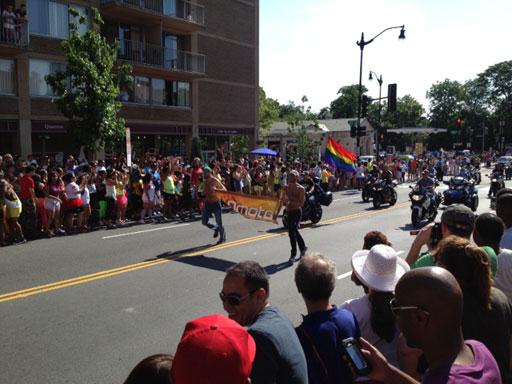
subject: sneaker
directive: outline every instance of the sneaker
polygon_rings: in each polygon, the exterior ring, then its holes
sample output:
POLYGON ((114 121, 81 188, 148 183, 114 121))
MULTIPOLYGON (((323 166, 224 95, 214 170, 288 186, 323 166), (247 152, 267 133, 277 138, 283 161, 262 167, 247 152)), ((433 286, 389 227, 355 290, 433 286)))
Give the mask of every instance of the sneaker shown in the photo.
POLYGON ((140 219, 136 222, 139 224, 145 224, 145 223, 144 219, 140 219))
POLYGON ((60 228, 54 233, 57 235, 64 235, 66 234, 66 230, 65 232, 62 228, 60 228))
POLYGON ((288 261, 289 261, 289 263, 293 264, 295 260, 295 256, 291 255, 293 256, 290 256, 290 257, 288 261))
POLYGON ((107 229, 115 229, 118 227, 114 224, 109 224, 107 227, 107 229))
POLYGON ((15 245, 16 244, 23 244, 27 242, 27 239, 24 237, 20 237, 14 240, 15 245))
POLYGON ((306 246, 300 253, 299 259, 305 256, 308 249, 306 246))
POLYGON ((219 235, 220 228, 217 227, 214 231, 213 238, 217 238, 219 235))

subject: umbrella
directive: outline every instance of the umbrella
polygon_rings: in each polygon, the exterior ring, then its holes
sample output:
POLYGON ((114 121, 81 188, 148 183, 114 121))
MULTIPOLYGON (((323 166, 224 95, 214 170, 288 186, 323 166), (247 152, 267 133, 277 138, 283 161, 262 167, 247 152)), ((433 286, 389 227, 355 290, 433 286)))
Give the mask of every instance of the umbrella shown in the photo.
POLYGON ((269 155, 273 156, 277 155, 277 153, 268 148, 264 147, 260 148, 258 148, 249 152, 249 154, 265 155, 269 155))

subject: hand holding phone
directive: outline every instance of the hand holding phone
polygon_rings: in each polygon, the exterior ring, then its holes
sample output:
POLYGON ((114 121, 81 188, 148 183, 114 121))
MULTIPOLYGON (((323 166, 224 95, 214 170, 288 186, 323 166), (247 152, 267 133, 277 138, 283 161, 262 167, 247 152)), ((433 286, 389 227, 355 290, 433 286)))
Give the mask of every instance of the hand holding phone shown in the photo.
POLYGON ((369 363, 361 351, 361 346, 357 340, 351 337, 342 341, 343 352, 346 357, 353 367, 355 372, 358 376, 363 376, 371 372, 371 367, 369 363))

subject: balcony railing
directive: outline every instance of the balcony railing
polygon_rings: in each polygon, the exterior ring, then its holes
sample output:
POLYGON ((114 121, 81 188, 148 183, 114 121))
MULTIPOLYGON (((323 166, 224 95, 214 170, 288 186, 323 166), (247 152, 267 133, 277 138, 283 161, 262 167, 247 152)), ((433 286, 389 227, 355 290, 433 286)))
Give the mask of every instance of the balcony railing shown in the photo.
POLYGON ((201 25, 205 25, 204 16, 204 6, 189 1, 179 0, 101 0, 101 4, 116 3, 124 4, 159 13, 167 16, 179 18, 187 21, 201 25))
POLYGON ((2 15, 0 18, 1 31, 0 34, 0 43, 5 44, 22 47, 29 47, 29 41, 28 24, 25 20, 14 17, 2 15))
POLYGON ((200 73, 205 73, 205 59, 204 55, 184 51, 176 50, 155 45, 128 40, 121 40, 118 52, 118 59, 133 62, 162 67, 173 70, 200 73))

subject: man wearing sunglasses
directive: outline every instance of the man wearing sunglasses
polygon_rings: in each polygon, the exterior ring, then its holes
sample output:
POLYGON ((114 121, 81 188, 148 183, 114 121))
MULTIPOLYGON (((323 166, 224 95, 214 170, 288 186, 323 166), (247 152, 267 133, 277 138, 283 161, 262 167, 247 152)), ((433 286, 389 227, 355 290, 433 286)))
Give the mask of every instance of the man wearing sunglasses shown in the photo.
MULTIPOLYGON (((429 367, 421 382, 427 384, 458 383, 472 384, 481 383, 501 383, 499 368, 494 358, 484 344, 474 340, 464 340, 461 326, 463 301, 461 288, 452 274, 443 268, 435 267, 423 267, 405 273, 396 286, 395 297, 390 303, 390 308, 396 319, 399 327, 406 339, 408 346, 421 349, 425 355, 429 367)), ((369 360, 373 371, 366 376, 381 382, 397 384, 408 383, 418 383, 413 378, 389 364, 381 353, 367 341, 361 339, 364 348, 363 353, 369 360)))
POLYGON ((256 355, 254 360, 250 377, 252 384, 266 384, 270 383, 283 384, 308 384, 308 377, 305 357, 300 342, 290 321, 283 312, 269 303, 269 281, 268 276, 264 268, 255 261, 245 261, 236 264, 227 270, 223 283, 222 290, 219 295, 229 318, 246 327, 256 344, 256 355))

